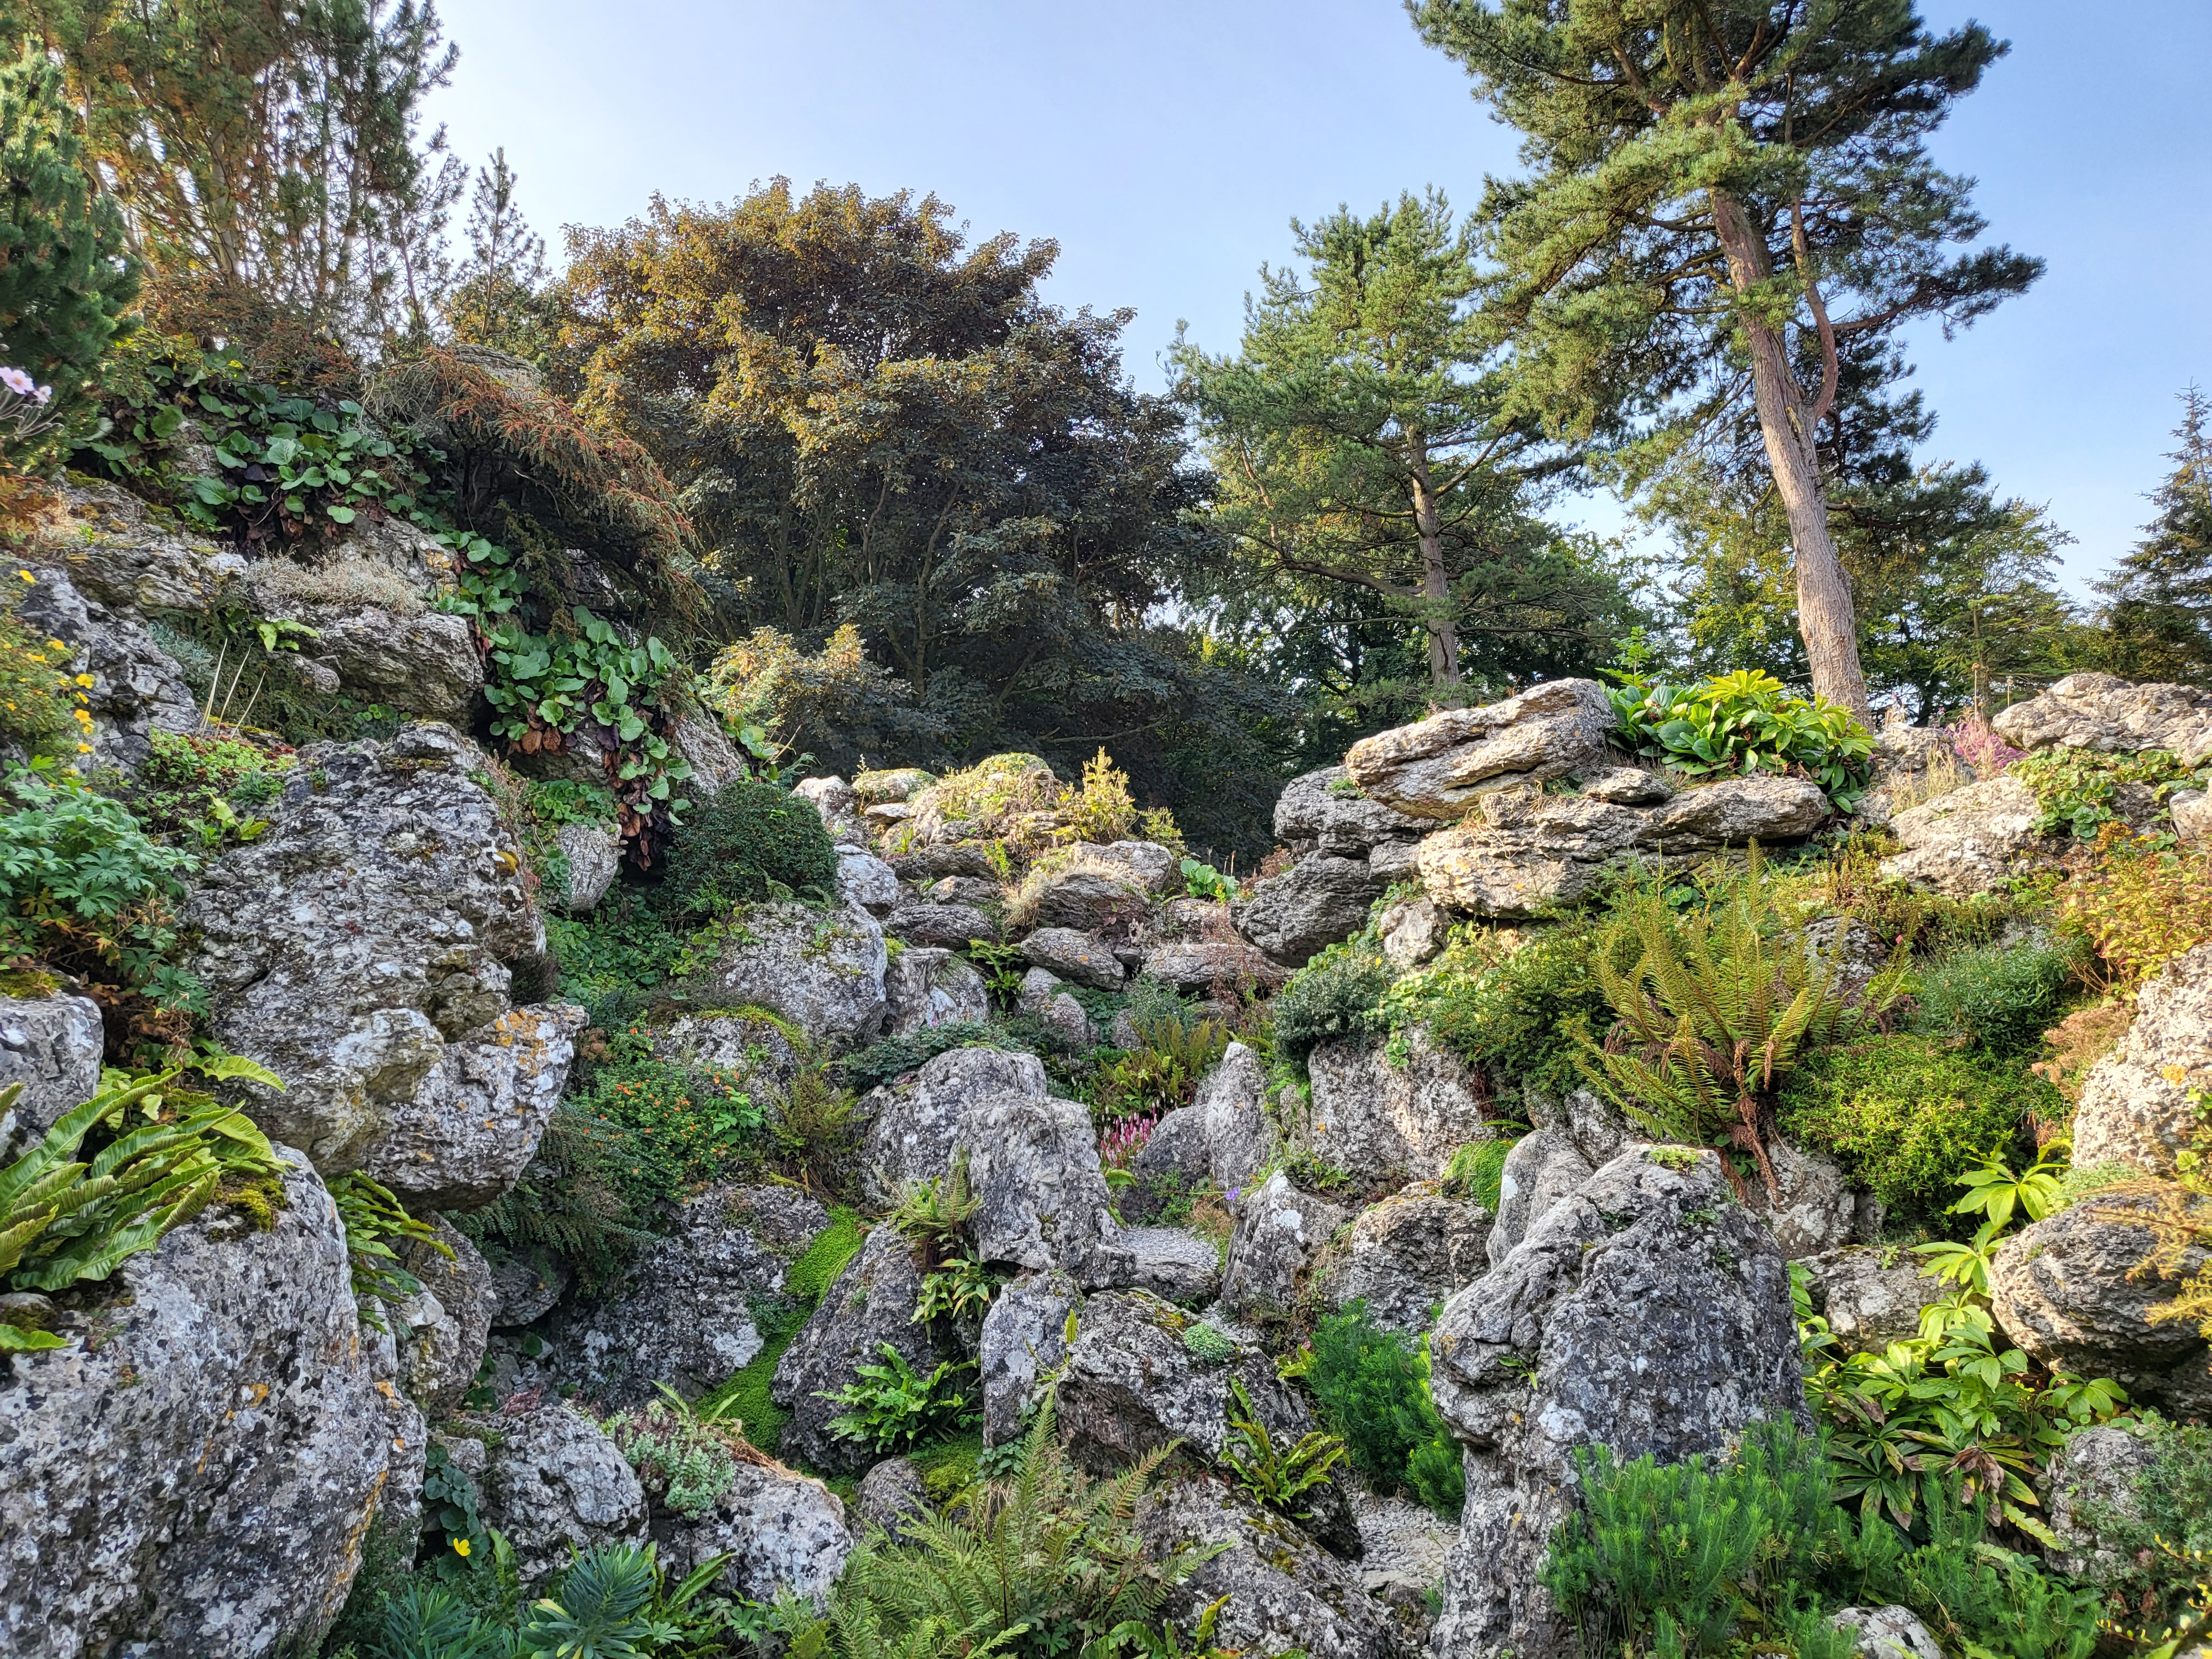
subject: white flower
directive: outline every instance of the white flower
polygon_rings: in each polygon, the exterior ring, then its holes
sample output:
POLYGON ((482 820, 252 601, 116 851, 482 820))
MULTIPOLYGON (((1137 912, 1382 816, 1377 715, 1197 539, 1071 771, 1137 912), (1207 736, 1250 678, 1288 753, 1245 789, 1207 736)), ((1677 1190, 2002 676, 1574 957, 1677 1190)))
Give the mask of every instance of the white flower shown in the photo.
POLYGON ((0 385, 20 396, 31 397, 36 390, 36 384, 32 376, 19 368, 9 367, 0 367, 0 385))
POLYGON ((37 387, 33 395, 36 402, 43 406, 49 402, 52 391, 52 386, 42 386, 37 387))

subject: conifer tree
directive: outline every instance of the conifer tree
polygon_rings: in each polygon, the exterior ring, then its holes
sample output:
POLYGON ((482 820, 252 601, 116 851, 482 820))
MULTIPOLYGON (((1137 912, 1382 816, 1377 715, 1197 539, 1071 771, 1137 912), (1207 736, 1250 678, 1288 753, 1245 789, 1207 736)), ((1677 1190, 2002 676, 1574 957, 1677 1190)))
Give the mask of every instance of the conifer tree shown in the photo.
POLYGON ((1523 133, 1528 178, 1492 183, 1483 210, 1499 264, 1498 311, 1522 348, 1521 397, 1553 419, 1590 424, 1624 416, 1710 419, 1747 395, 1755 409, 1795 562, 1799 626, 1816 691, 1863 713, 1869 703, 1856 647, 1852 596, 1830 526, 1818 445, 1837 399, 1842 358, 1920 319, 1966 325, 2038 276, 2040 263, 2002 247, 1957 252, 1985 228, 1970 204, 1971 180, 1941 172, 1926 155, 1925 138, 2006 48, 1977 24, 1931 35, 1908 0, 1416 0, 1413 15, 1424 38, 1463 64, 1500 118, 1523 133))
POLYGON ((2160 511, 2135 550, 2123 558, 2112 576, 2097 585, 2111 601, 2106 617, 2115 669, 2138 679, 2212 685, 2212 465, 2211 404, 2194 385, 2182 394, 2183 418, 2174 432, 2179 445, 2168 454, 2174 469, 2150 498, 2160 511))
POLYGON ((112 204, 97 195, 85 169, 77 124, 64 97, 60 71, 34 48, 0 70, 0 361, 52 387, 55 416, 64 416, 94 384, 100 357, 125 325, 124 313, 138 291, 138 271, 125 256, 121 222, 112 204))
POLYGON ((477 171, 465 231, 468 252, 446 304, 447 319, 457 340, 500 348, 533 360, 544 352, 546 328, 538 301, 549 278, 543 240, 531 231, 515 199, 518 179, 501 148, 494 152, 488 166, 477 171))

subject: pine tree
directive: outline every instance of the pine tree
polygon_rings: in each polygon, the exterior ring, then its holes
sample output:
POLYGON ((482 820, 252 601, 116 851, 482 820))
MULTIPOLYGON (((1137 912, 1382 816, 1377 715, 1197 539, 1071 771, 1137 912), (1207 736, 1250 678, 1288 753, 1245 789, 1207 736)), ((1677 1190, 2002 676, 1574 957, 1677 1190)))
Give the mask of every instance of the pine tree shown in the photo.
POLYGON ((2160 510, 2136 549, 2123 558, 2114 574, 2097 586, 2111 600, 2106 618, 2114 668, 2135 678, 2212 686, 2212 447, 2208 447, 2207 423, 2212 420, 2212 403, 2193 385, 2182 394, 2183 418, 2174 433, 2179 447, 2168 455, 2175 468, 2150 499, 2160 510))
POLYGON ((466 228, 468 252, 446 304, 447 323, 458 341, 497 347, 532 360, 544 353, 549 332, 538 298, 549 278, 543 240, 531 231, 516 203, 517 178, 501 148, 494 152, 489 166, 477 171, 466 228))
POLYGON ((1462 63, 1501 118, 1522 131, 1530 177, 1493 183, 1485 204, 1492 251, 1504 269, 1497 297, 1522 349, 1521 397, 1553 419, 1595 425, 1622 419, 1710 421, 1749 395, 1787 523, 1796 572, 1798 618, 1815 690, 1863 713, 1868 706, 1849 585, 1829 523, 1819 438, 1834 410, 1845 358, 1919 319, 1966 325, 2035 279, 2041 264, 2002 247, 1954 254, 1985 228, 1969 200, 1972 180, 1940 172, 1925 154, 1925 138, 2006 47, 1976 24, 1931 36, 1907 0, 1417 0, 1413 16, 1425 39, 1462 63))
POLYGON ((137 269, 124 255, 123 228, 112 204, 96 193, 85 169, 76 121, 63 97, 61 72, 41 53, 31 49, 13 64, 0 66, 0 361, 52 387, 54 414, 64 416, 85 398, 103 352, 126 325, 123 314, 138 290, 137 269))

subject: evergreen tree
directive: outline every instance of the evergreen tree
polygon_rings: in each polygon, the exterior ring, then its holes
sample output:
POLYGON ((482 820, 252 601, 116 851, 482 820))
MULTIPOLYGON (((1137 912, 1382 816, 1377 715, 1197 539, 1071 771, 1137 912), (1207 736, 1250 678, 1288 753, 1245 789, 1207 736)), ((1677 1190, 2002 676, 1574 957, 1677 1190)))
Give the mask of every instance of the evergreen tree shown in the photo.
MULTIPOLYGON (((1510 404, 1504 372, 1473 298, 1478 283, 1468 235, 1433 191, 1362 218, 1344 208, 1312 227, 1291 226, 1306 271, 1263 267, 1237 356, 1211 356, 1182 339, 1173 351, 1181 398, 1195 419, 1217 475, 1213 520, 1246 557, 1228 586, 1248 601, 1237 606, 1273 626, 1334 608, 1354 623, 1414 624, 1425 637, 1427 696, 1450 696, 1468 670, 1467 635, 1484 636, 1479 673, 1486 683, 1541 670, 1545 655, 1587 650, 1596 623, 1619 609, 1617 590, 1532 512, 1543 483, 1571 465, 1573 457, 1510 404), (1330 605, 1336 587, 1356 589, 1380 604, 1330 605)), ((1372 637, 1336 647, 1345 668, 1387 642, 1372 637)))
POLYGON ((1850 587, 1832 529, 1819 452, 1822 426, 1833 419, 1845 357, 1921 318, 1966 325, 2033 281, 2041 265, 2004 247, 1953 254, 1985 228, 1970 203, 1971 181, 1938 170, 1926 155, 1925 138, 2006 48, 1975 24, 1932 36, 1909 0, 1665 0, 1631 7, 1595 0, 1417 0, 1413 13, 1424 38, 1462 62, 1502 118, 1522 131, 1530 177, 1492 184, 1483 210, 1498 263, 1498 308, 1522 355, 1518 396, 1553 420, 1588 427, 1628 416, 1709 421, 1748 395, 1786 524, 1795 570, 1799 625, 1815 690, 1863 712, 1868 708, 1850 587))
POLYGON ((0 70, 0 361, 52 387, 53 415, 65 418, 94 386, 98 361, 126 323, 123 313, 138 292, 138 271, 125 256, 122 227, 112 204, 97 194, 84 167, 77 121, 64 99, 60 70, 33 48, 0 70))
POLYGON ((543 240, 532 232, 516 202, 517 175, 508 165, 502 148, 495 151, 489 166, 477 171, 465 233, 469 250, 445 303, 447 324, 457 340, 496 347, 534 361, 544 355, 550 343, 542 294, 549 280, 543 240))
POLYGON ((2168 455, 2175 468, 2150 499, 2160 510, 2141 541, 2098 589, 2111 600, 2105 618, 2115 671, 2138 679, 2212 686, 2212 459, 2206 428, 2212 405, 2194 385, 2182 395, 2183 418, 2174 433, 2179 447, 2168 455))

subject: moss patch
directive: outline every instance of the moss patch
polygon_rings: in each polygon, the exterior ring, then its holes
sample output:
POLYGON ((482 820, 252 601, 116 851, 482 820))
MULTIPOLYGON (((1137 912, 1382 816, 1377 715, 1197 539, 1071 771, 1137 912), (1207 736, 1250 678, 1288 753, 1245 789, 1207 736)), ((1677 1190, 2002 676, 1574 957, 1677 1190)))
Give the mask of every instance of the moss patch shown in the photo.
POLYGON ((855 1211, 841 1206, 832 1209, 830 1224, 786 1271, 784 1296, 764 1300, 752 1310, 765 1346, 757 1356, 697 1404, 702 1413, 725 1406, 743 1423, 744 1434, 754 1445, 775 1453, 790 1414, 769 1397, 774 1374, 783 1353, 865 1240, 866 1233, 855 1211))

